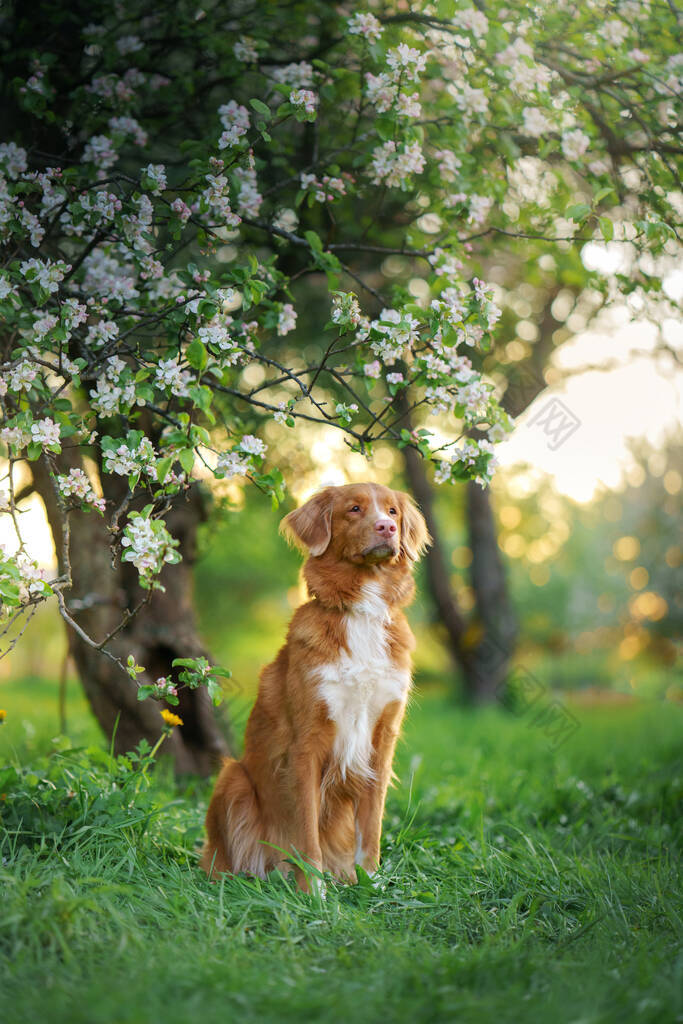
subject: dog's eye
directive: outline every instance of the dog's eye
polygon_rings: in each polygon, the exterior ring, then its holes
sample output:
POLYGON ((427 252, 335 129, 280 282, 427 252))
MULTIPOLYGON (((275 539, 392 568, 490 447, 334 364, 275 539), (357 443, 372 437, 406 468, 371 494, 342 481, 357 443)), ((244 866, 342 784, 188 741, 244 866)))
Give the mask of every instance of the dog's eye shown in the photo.
POLYGON ((350 510, 352 512, 360 512, 361 510, 359 506, 358 505, 354 505, 350 510))
POLYGON ((392 507, 392 508, 389 509, 389 514, 394 515, 398 514, 396 509, 392 507))

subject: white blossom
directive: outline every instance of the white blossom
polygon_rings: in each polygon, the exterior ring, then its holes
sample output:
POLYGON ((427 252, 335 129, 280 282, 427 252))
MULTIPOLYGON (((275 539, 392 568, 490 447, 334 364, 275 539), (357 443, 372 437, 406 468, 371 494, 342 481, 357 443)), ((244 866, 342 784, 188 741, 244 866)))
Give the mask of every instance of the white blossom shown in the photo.
POLYGON ((40 420, 34 421, 31 425, 31 440, 35 443, 48 446, 53 445, 59 445, 60 441, 60 427, 51 418, 47 417, 40 420))
POLYGON ((218 112, 224 131, 220 137, 218 143, 220 150, 235 146, 238 142, 247 132, 250 126, 250 117, 247 108, 233 100, 219 107, 218 112))
POLYGON ((241 439, 238 446, 242 451, 252 455, 260 457, 263 456, 267 448, 266 444, 260 439, 253 435, 244 435, 241 439))
POLYGON ((153 183, 153 191, 155 195, 161 194, 167 187, 167 178, 165 166, 162 164, 156 164, 150 163, 144 168, 143 172, 153 183))
POLYGON ((370 42, 374 42, 378 41, 383 33, 383 29, 378 19, 371 13, 356 12, 348 21, 347 26, 349 34, 356 35, 361 35, 370 42))
POLYGON ((371 163, 372 179, 375 184, 383 183, 390 187, 396 187, 404 190, 408 188, 408 179, 411 174, 419 174, 424 170, 425 160, 419 142, 404 144, 399 150, 394 140, 389 140, 373 150, 373 158, 371 163))
POLYGON ((550 123, 542 111, 534 107, 525 107, 522 112, 523 120, 523 129, 526 135, 538 138, 545 134, 551 128, 550 123))
POLYGON ((277 328, 277 335, 284 336, 295 329, 297 320, 297 313, 291 303, 284 303, 281 308, 278 315, 277 328))
POLYGON ((586 151, 590 144, 590 137, 578 128, 563 135, 562 140, 562 149, 563 153, 568 160, 578 160, 586 151))

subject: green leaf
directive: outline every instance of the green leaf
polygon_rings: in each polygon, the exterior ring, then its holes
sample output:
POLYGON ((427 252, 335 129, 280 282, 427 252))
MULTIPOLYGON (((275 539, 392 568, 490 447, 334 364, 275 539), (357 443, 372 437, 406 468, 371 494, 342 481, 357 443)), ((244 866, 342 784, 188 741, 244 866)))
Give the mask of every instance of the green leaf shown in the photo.
POLYGON ((316 231, 308 230, 303 234, 311 249, 319 253, 323 253, 323 243, 316 231))
POLYGON ((157 479, 160 484, 163 484, 171 468, 174 461, 174 455, 160 460, 157 463, 157 479))
POLYGON ((252 98, 249 102, 251 107, 258 113, 262 115, 266 120, 270 120, 271 116, 271 112, 268 106, 260 100, 256 98, 252 98))
POLYGON ((579 203, 569 207, 566 212, 566 216, 570 219, 578 223, 585 219, 591 213, 591 207, 585 203, 579 203))
POLYGON ((601 216, 599 219, 599 227, 604 240, 609 242, 614 236, 614 226, 612 220, 607 217, 601 216))
POLYGON ((216 680, 210 678, 207 683, 207 690, 213 705, 217 707, 222 703, 224 698, 221 686, 216 680))
POLYGON ((190 344, 186 352, 186 357, 189 364, 198 371, 202 372, 206 365, 208 360, 208 355, 205 346, 199 339, 195 339, 190 344))
POLYGON ((185 448, 179 452, 178 458, 183 469, 188 474, 190 474, 194 465, 194 460, 195 458, 193 449, 185 448))

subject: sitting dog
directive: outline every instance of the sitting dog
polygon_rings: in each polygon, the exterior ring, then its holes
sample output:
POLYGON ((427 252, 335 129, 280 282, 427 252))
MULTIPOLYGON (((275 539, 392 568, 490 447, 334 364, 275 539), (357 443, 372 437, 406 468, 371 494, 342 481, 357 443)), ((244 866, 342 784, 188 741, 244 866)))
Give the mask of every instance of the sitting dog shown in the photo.
POLYGON ((411 568, 430 540, 424 519, 408 495, 372 483, 325 488, 284 519, 280 530, 309 554, 303 573, 311 599, 294 613, 284 645, 273 662, 262 671, 257 699, 247 724, 243 759, 225 759, 206 816, 207 839, 200 864, 210 877, 221 871, 263 877, 276 868, 286 874, 292 854, 300 887, 318 887, 318 874, 308 872, 301 862, 344 881, 354 881, 356 863, 371 874, 379 865, 382 818, 396 741, 410 688, 413 636, 401 610, 415 595, 411 568))

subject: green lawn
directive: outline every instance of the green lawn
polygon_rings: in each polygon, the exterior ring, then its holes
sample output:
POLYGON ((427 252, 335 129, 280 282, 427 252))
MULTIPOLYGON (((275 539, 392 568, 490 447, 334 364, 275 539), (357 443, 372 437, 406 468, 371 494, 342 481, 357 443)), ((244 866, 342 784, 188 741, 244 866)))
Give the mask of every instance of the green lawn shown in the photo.
MULTIPOLYGON (((683 708, 666 702, 574 710, 581 727, 556 751, 530 714, 517 718, 498 708, 483 712, 460 711, 438 694, 419 695, 410 711, 388 808, 382 869, 376 880, 351 888, 330 887, 325 902, 298 893, 282 879, 264 883, 237 879, 210 886, 196 868, 195 853, 209 789, 202 783, 176 789, 167 772, 129 761, 112 762, 99 745, 76 753, 59 741, 48 760, 40 754, 55 731, 54 688, 34 680, 31 700, 21 707, 20 684, 0 686, 0 703, 11 713, 2 733, 0 783, 3 826, 0 875, 0 1018, 5 1022, 122 1022, 337 1021, 417 1021, 662 1022, 680 1020, 682 983, 680 878, 678 866, 683 708), (20 724, 34 718, 35 735, 20 724)), ((71 726, 79 742, 92 742, 95 734, 72 696, 71 726)))

